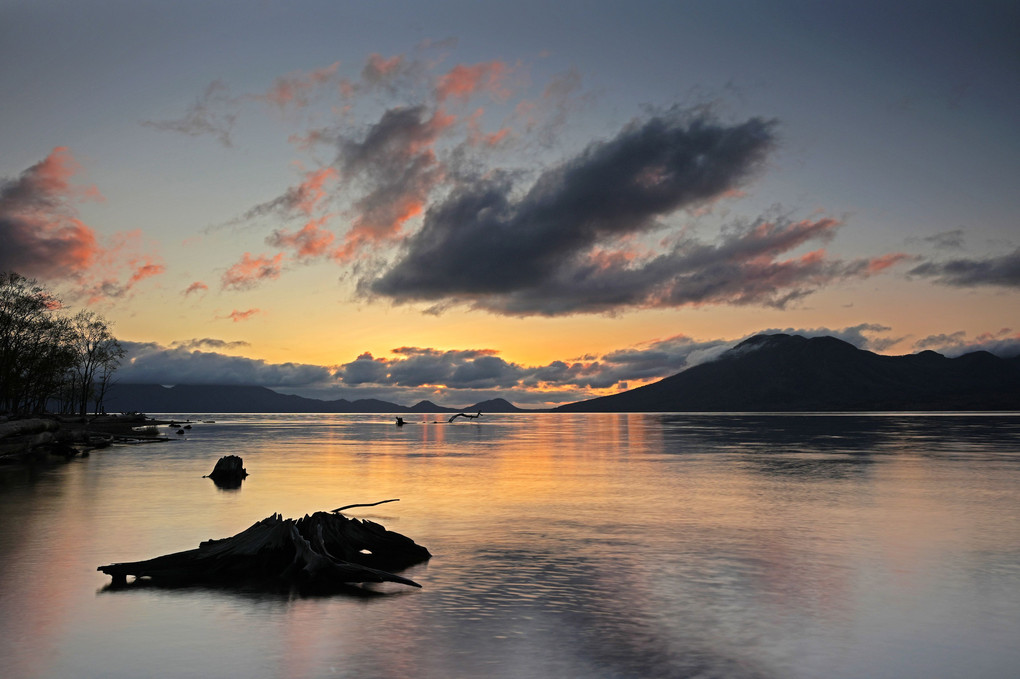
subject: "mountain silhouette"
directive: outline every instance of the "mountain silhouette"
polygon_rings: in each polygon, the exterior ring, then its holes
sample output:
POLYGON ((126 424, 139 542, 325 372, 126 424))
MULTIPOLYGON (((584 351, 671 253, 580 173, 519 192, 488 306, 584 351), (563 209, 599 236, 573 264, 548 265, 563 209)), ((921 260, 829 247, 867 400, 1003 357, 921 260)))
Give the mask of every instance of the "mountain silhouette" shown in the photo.
POLYGON ((117 384, 110 389, 104 404, 108 412, 138 411, 152 413, 417 413, 486 412, 490 413, 527 412, 502 399, 494 399, 459 408, 441 406, 425 400, 408 407, 377 399, 339 400, 324 400, 281 394, 265 387, 242 385, 178 385, 170 387, 154 384, 117 384))
POLYGON ((721 355, 717 360, 701 364, 654 383, 617 394, 569 404, 553 409, 562 412, 701 412, 979 410, 1020 410, 1020 358, 1002 359, 982 350, 951 359, 932 351, 902 356, 885 356, 866 351, 833 337, 806 338, 798 335, 772 334, 752 336, 721 355))

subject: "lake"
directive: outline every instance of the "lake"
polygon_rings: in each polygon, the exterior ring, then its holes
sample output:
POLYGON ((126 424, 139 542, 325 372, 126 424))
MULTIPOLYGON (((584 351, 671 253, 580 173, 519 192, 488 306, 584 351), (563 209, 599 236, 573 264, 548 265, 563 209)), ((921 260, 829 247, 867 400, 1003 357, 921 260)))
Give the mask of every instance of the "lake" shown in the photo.
POLYGON ((1018 415, 798 415, 572 414, 485 415, 474 422, 411 414, 399 429, 390 415, 191 415, 192 420, 215 419, 174 442, 110 448, 36 473, 0 471, 0 674, 10 678, 395 677, 504 679, 533 677, 906 678, 1007 677, 1020 673, 1020 423, 1018 415), (230 536, 275 512, 287 517, 392 498, 401 501, 347 512, 409 536, 432 551, 432 561, 401 573, 424 585, 421 590, 395 585, 377 586, 380 596, 302 597, 207 590, 105 589, 110 580, 95 567, 194 548, 203 540, 230 536), (220 490, 206 477, 220 455, 240 454, 250 475, 239 490, 220 490))

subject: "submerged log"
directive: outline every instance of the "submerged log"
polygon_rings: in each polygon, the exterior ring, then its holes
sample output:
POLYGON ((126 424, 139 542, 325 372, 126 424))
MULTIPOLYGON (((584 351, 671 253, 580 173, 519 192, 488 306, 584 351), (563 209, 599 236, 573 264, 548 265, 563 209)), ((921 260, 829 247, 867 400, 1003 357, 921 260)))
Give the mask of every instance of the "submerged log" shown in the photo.
POLYGON ((236 488, 240 487, 242 482, 248 475, 243 465, 243 461, 241 457, 234 455, 228 455, 220 458, 216 463, 212 472, 208 475, 218 487, 227 488, 236 488))
POLYGON ((331 593, 343 590, 349 583, 390 582, 419 587, 418 583, 388 571, 401 570, 430 559, 429 551, 409 538, 370 521, 349 518, 340 514, 317 512, 297 520, 285 519, 276 513, 232 537, 204 542, 196 549, 166 555, 143 561, 100 566, 96 569, 111 576, 115 586, 125 586, 129 574, 139 583, 143 580, 168 587, 201 585, 227 587, 251 587, 274 590, 296 589, 310 593, 331 593))
POLYGON ((459 417, 463 417, 469 419, 476 419, 481 417, 483 413, 479 412, 475 415, 471 415, 461 412, 463 413, 458 413, 452 416, 448 419, 448 423, 452 423, 455 419, 459 417))

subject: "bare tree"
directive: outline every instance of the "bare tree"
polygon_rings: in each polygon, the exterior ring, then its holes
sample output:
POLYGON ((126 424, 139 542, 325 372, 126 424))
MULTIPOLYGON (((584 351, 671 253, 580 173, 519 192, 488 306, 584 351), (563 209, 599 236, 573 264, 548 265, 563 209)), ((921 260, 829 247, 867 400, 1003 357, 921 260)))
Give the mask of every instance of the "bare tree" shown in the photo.
MULTIPOLYGON (((97 374, 111 373, 125 352, 112 334, 108 322, 101 315, 89 310, 82 310, 70 319, 71 332, 70 343, 75 356, 74 389, 79 415, 83 416, 87 414, 89 402, 95 394, 97 374)), ((109 377, 103 378, 108 382, 109 377)))

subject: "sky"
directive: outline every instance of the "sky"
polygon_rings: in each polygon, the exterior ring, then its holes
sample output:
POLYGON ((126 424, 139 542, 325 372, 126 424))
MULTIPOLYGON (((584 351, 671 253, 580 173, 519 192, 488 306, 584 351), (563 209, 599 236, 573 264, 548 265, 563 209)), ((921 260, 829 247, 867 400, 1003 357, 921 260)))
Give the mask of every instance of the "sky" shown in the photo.
POLYGON ((318 398, 380 398, 409 406, 423 399, 457 407, 500 396, 526 408, 554 405, 633 388, 714 358, 743 339, 764 331, 834 336, 880 354, 904 354, 929 349, 953 356, 981 348, 1006 357, 1020 354, 1020 130, 1020 6, 1013 2, 730 1, 449 2, 0 0, 0 269, 33 277, 59 295, 68 311, 87 307, 105 316, 127 351, 119 382, 253 384, 318 398))

